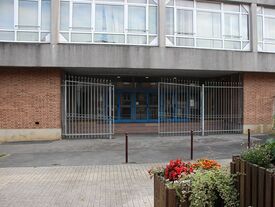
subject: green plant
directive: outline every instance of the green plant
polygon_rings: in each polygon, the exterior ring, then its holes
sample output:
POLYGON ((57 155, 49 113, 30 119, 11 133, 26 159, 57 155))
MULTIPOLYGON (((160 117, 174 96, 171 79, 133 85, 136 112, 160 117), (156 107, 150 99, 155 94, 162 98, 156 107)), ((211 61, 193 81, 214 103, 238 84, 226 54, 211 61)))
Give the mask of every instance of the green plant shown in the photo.
POLYGON ((235 207, 239 206, 238 195, 237 191, 234 184, 234 178, 228 173, 223 170, 211 170, 209 171, 202 171, 198 172, 192 176, 192 180, 191 189, 192 189, 191 194, 189 198, 191 203, 191 207, 209 207, 220 206, 216 203, 221 199, 223 202, 225 207, 235 207))
POLYGON ((271 163, 271 161, 270 146, 266 144, 262 145, 256 145, 249 149, 245 151, 241 154, 241 158, 245 160, 254 164, 256 164, 262 167, 269 168, 271 163))
POLYGON ((275 138, 271 138, 267 140, 266 143, 267 147, 269 148, 271 159, 271 163, 274 164, 275 164, 275 138))

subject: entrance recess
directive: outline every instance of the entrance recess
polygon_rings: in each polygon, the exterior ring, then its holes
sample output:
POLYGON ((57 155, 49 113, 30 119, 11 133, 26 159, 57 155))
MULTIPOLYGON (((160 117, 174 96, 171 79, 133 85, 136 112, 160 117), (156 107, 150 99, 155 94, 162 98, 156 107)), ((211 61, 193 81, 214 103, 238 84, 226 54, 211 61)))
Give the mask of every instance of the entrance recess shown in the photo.
POLYGON ((111 138, 114 132, 114 125, 113 127, 114 119, 114 99, 114 87, 108 80, 95 78, 85 77, 72 76, 68 75, 64 81, 63 88, 64 99, 63 100, 63 128, 62 132, 64 138, 84 138, 103 137, 107 137, 111 138))
POLYGON ((199 84, 198 82, 194 82, 177 80, 167 80, 159 83, 158 88, 158 130, 159 134, 166 135, 170 134, 171 135, 190 133, 190 130, 203 135, 206 134, 238 133, 242 133, 243 127, 243 88, 241 83, 227 82, 207 82, 204 84, 199 84))

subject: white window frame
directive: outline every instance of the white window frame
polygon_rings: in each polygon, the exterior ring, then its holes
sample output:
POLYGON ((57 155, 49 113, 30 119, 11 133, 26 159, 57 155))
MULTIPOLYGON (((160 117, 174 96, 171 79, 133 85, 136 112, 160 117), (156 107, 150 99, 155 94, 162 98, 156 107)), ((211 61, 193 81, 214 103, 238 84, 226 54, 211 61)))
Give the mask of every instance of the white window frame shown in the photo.
MULTIPOLYGON (((257 8, 257 17, 263 17, 262 18, 262 36, 263 40, 261 42, 258 37, 258 51, 261 52, 268 52, 275 53, 275 50, 269 50, 265 49, 265 44, 270 44, 275 46, 275 37, 273 38, 268 38, 266 37, 265 26, 265 19, 266 17, 273 18, 275 19, 275 9, 273 9, 274 11, 274 15, 266 14, 265 13, 265 8, 267 7, 259 6, 257 8), (258 9, 261 9, 262 11, 262 13, 260 13, 259 14, 258 9), (260 45, 262 45, 262 48, 260 48, 260 45)), ((257 19, 257 24, 258 22, 258 18, 257 19)), ((268 8, 266 9, 270 9, 272 8, 268 8)), ((259 27, 259 25, 256 26, 259 27)), ((257 33, 258 35, 258 30, 257 33)))
POLYGON ((150 0, 146 0, 146 3, 131 3, 126 0, 122 2, 113 2, 112 0, 108 1, 86 0, 60 0, 60 2, 69 2, 69 30, 67 31, 60 29, 59 33, 59 37, 60 43, 66 43, 97 44, 101 44, 124 45, 133 45, 154 46, 158 46, 158 0, 154 0, 155 4, 150 4, 150 0), (124 16, 124 32, 120 33, 110 32, 95 32, 95 11, 96 5, 123 6, 124 16), (72 25, 72 17, 73 13, 72 8, 73 3, 86 3, 91 4, 92 9, 91 14, 92 21, 91 22, 91 31, 81 31, 73 30, 72 25), (140 33, 128 32, 128 6, 134 6, 145 7, 146 11, 146 30, 144 34, 140 33), (95 34, 99 34, 120 35, 124 35, 124 43, 99 42, 95 42, 94 39, 95 34), (157 11, 156 18, 157 21, 156 24, 157 29, 156 34, 151 34, 149 31, 149 7, 155 7, 157 11), (85 34, 92 34, 92 42, 81 42, 77 41, 77 42, 72 41, 71 35, 72 33, 85 34), (141 36, 146 36, 146 44, 138 44, 128 43, 128 35, 141 36), (69 41, 66 40, 62 35, 62 33, 69 34, 69 41), (150 37, 155 37, 154 41, 150 43, 149 42, 150 37))
MULTIPOLYGON (((174 35, 166 35, 166 47, 183 47, 188 48, 211 49, 220 50, 247 51, 251 50, 250 46, 251 44, 250 35, 249 30, 250 32, 250 18, 248 19, 248 40, 242 39, 242 21, 243 15, 247 15, 250 16, 250 12, 243 12, 240 7, 245 6, 249 9, 248 5, 244 4, 233 4, 239 6, 239 12, 233 11, 225 11, 224 8, 225 3, 219 2, 205 2, 212 3, 219 4, 221 9, 218 10, 214 9, 206 9, 197 7, 197 2, 204 2, 204 1, 193 0, 193 7, 179 6, 176 4, 177 0, 174 0, 173 5, 168 5, 170 0, 166 0, 166 8, 172 8, 174 13, 174 35), (197 11, 216 13, 220 14, 221 20, 221 38, 210 38, 202 37, 198 36, 197 31, 197 11), (193 33, 189 35, 181 35, 177 33, 177 9, 188 10, 193 12, 193 33), (239 15, 239 26, 240 36, 237 38, 226 38, 225 32, 224 21, 224 14, 235 14, 239 15), (204 40, 216 40, 222 42, 222 47, 214 48, 216 47, 197 47, 197 39, 204 40), (183 46, 177 45, 177 38, 181 38, 179 37, 185 38, 189 38, 194 40, 194 46, 183 46), (225 48, 225 41, 232 41, 240 42, 240 49, 235 49, 225 48), (173 44, 167 37, 173 38, 173 44), (243 49, 243 45, 247 43, 249 44, 244 47, 243 49)), ((227 5, 234 5, 232 4, 226 4, 227 5)))
MULTIPOLYGON (((42 0, 25 0, 23 1, 38 2, 38 8, 37 6, 38 16, 38 25, 34 25, 33 27, 37 27, 37 29, 36 30, 32 29, 20 29, 20 26, 25 26, 23 25, 19 25, 19 1, 21 0, 14 0, 14 20, 13 29, 10 29, 0 28, 0 31, 7 32, 14 32, 14 39, 12 40, 1 40, 0 38, 0 42, 17 42, 34 43, 38 43, 36 42, 43 43, 49 43, 50 41, 51 30, 43 30, 41 26, 41 22, 42 6, 42 0), (19 41, 17 37, 18 37, 18 32, 33 32, 38 33, 38 40, 36 41, 29 41, 23 40, 19 41), (46 41, 41 41, 41 34, 43 33, 49 33, 46 38, 46 41)), ((50 0, 51 3, 52 0, 50 0)))

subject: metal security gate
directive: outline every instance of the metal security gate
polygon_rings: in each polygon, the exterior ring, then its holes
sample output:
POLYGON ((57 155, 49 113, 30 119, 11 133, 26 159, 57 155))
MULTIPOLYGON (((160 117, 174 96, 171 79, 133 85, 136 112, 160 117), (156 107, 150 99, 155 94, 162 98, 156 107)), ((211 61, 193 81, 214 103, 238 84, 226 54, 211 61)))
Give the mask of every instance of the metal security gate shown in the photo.
POLYGON ((63 128, 62 132, 64 138, 93 138, 97 137, 101 138, 106 137, 111 138, 114 132, 114 87, 109 80, 95 78, 75 76, 67 75, 64 81, 63 88, 64 99, 63 100, 63 128))
POLYGON ((182 80, 166 80, 158 84, 158 132, 162 135, 174 135, 190 133, 191 130, 198 134, 211 134, 234 133, 242 133, 243 127, 243 88, 241 83, 227 82, 205 82, 203 85, 198 82, 182 80))

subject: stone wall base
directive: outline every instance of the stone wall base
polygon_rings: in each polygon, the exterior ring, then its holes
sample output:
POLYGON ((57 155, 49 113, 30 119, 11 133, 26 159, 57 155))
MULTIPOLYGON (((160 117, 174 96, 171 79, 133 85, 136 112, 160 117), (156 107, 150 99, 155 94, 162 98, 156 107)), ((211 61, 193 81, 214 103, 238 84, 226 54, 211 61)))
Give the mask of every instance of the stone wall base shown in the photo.
POLYGON ((44 141, 57 140, 61 139, 61 129, 0 129, 0 142, 9 142, 28 141, 44 141))
POLYGON ((251 131, 251 133, 260 133, 258 134, 270 133, 275 132, 274 128, 273 130, 273 125, 271 124, 257 124, 253 125, 244 125, 243 128, 243 133, 246 134, 248 133, 248 129, 252 130, 251 131))

